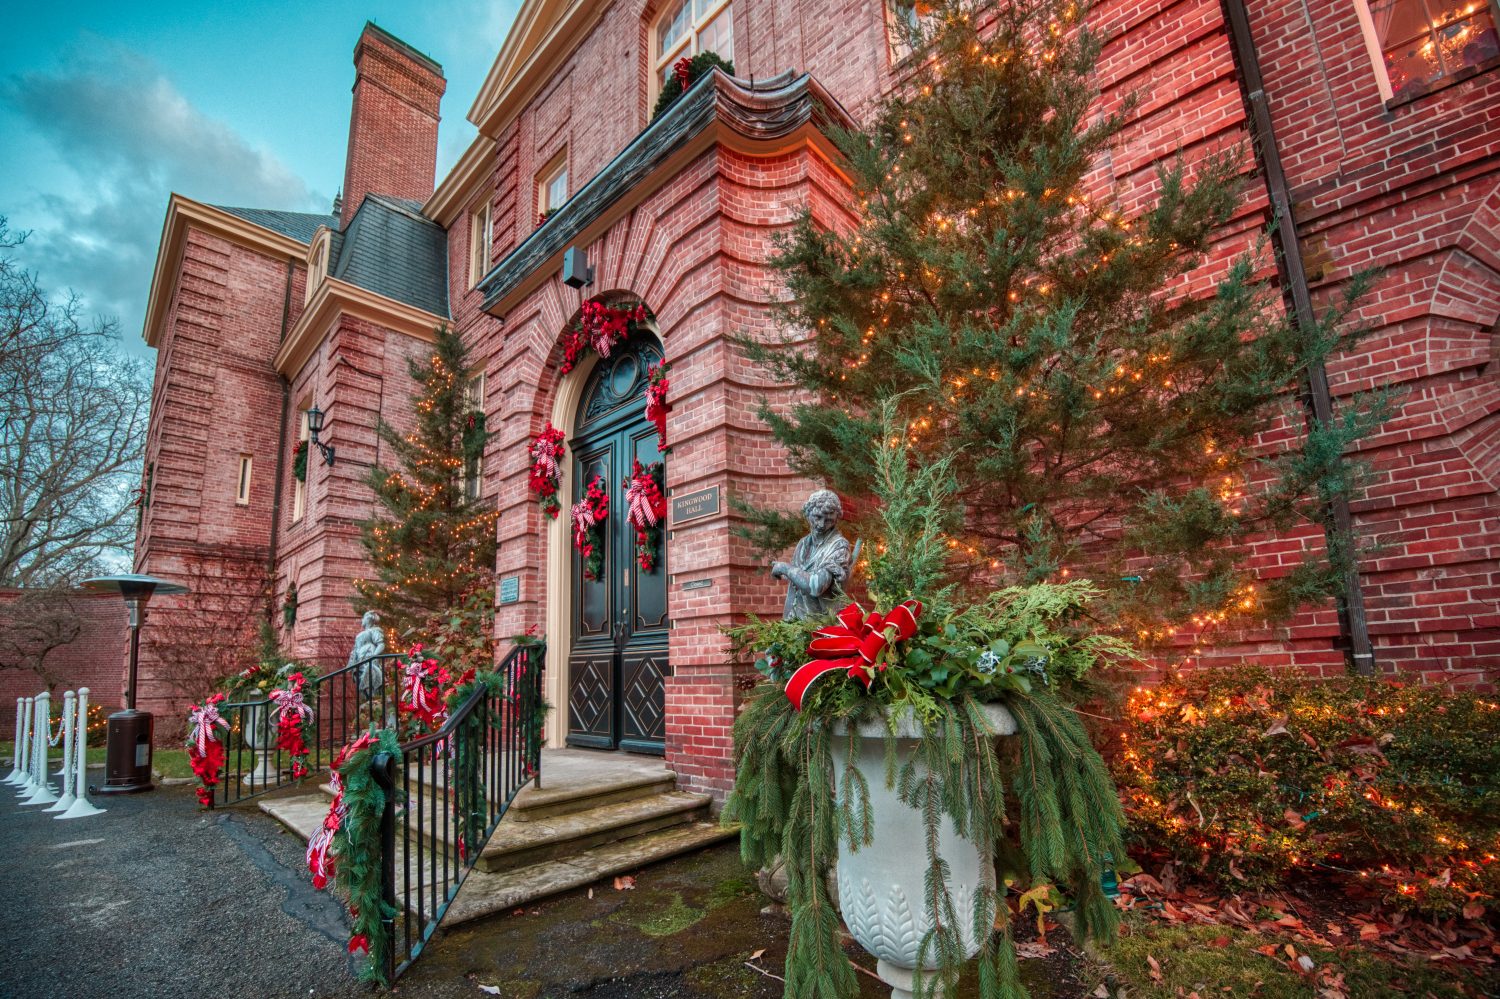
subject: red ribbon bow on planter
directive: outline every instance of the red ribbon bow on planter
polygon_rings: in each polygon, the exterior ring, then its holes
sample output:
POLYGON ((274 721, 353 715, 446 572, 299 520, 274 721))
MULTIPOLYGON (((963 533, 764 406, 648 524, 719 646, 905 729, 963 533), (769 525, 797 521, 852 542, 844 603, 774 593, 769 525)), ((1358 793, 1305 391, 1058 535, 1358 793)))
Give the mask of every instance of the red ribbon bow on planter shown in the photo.
POLYGON ((851 603, 837 614, 838 623, 819 629, 808 647, 814 658, 796 671, 787 683, 785 692, 795 709, 800 710, 808 688, 818 679, 838 669, 846 669, 848 674, 859 679, 868 690, 875 669, 885 669, 884 662, 876 663, 888 645, 911 638, 917 632, 917 621, 923 609, 921 601, 909 598, 884 615, 873 611, 865 616, 856 603, 851 603))

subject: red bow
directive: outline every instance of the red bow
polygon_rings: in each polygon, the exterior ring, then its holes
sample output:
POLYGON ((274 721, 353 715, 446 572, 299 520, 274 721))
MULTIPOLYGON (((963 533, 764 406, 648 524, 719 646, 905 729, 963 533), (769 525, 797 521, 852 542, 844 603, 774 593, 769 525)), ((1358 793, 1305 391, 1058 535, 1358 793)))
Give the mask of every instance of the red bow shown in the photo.
MULTIPOLYGON (((838 624, 819 628, 809 646, 809 651, 815 658, 798 669, 786 684, 785 693, 796 709, 800 710, 808 688, 819 678, 837 669, 847 669, 848 675, 860 679, 868 690, 879 657, 888 644, 911 638, 917 632, 917 620, 924 608, 920 601, 910 598, 883 615, 876 611, 864 616, 857 604, 851 603, 837 614, 838 624)), ((877 668, 885 669, 881 662, 877 668)))

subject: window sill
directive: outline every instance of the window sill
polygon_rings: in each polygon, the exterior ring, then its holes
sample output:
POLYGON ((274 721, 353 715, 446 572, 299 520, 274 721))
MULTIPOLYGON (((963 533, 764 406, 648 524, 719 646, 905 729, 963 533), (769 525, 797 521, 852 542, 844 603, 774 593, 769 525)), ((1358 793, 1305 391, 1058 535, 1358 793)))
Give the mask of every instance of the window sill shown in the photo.
POLYGON ((1392 112, 1421 101, 1435 94, 1494 70, 1500 67, 1500 56, 1496 56, 1474 65, 1466 67, 1453 74, 1426 85, 1409 93, 1389 99, 1384 103, 1387 111, 1392 112))

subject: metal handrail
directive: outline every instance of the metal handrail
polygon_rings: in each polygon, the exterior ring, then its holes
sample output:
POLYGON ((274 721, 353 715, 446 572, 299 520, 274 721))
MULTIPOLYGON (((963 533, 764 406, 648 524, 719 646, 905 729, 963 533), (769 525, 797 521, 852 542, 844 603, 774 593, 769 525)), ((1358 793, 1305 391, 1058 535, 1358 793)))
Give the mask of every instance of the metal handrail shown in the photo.
POLYGON ((389 915, 383 921, 387 981, 393 981, 416 960, 439 927, 459 889, 517 795, 526 785, 540 782, 542 730, 542 673, 545 663, 545 645, 522 645, 514 649, 495 670, 504 678, 499 691, 483 685, 453 711, 438 731, 401 744, 399 757, 383 752, 372 758, 372 772, 386 799, 381 821, 382 891, 389 915))
MULTIPOLYGON (((303 699, 313 710, 310 726, 304 724, 304 739, 311 752, 305 764, 313 774, 329 766, 340 749, 373 722, 381 727, 394 720, 400 690, 385 662, 404 658, 405 653, 382 653, 338 668, 307 682, 303 699), (361 689, 360 678, 364 667, 381 662, 380 686, 361 689)), ((277 743, 276 727, 271 722, 272 701, 268 698, 220 703, 219 713, 229 724, 229 731, 220 736, 226 745, 223 779, 214 790, 213 803, 232 804, 299 783, 301 779, 288 776, 291 759, 277 743), (260 730, 256 740, 268 742, 268 746, 253 746, 250 735, 252 728, 260 730)))

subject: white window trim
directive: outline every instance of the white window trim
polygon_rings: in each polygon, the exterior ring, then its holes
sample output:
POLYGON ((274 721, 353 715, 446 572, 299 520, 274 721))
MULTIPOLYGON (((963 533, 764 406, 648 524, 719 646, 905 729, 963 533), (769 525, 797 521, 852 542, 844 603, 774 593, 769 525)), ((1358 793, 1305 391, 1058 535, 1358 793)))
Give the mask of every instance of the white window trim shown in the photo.
MULTIPOLYGON (((561 207, 571 196, 570 189, 559 204, 552 204, 550 198, 550 187, 561 176, 567 177, 568 172, 568 151, 565 145, 560 151, 551 158, 538 176, 536 182, 536 212, 538 216, 561 207)), ((567 187, 571 188, 571 177, 568 177, 567 187)))
POLYGON ((239 454, 238 473, 236 492, 236 505, 250 505, 250 500, 251 483, 253 471, 253 460, 250 454, 239 454))
POLYGON ((307 261, 307 277, 305 286, 304 303, 305 305, 327 278, 329 271, 329 254, 331 247, 331 230, 325 226, 320 226, 309 246, 307 261))
POLYGON ((490 259, 490 251, 493 244, 493 221, 491 204, 486 195, 486 199, 469 213, 468 253, 469 287, 474 288, 487 272, 490 259))
MULTIPOLYGON (((659 56, 656 55, 662 25, 675 9, 675 3, 667 6, 653 22, 648 35, 650 48, 653 55, 652 70, 648 76, 648 109, 654 105, 660 91, 660 82, 663 68, 669 67, 685 54, 690 56, 698 54, 697 43, 698 35, 721 11, 731 6, 733 0, 712 0, 704 14, 691 20, 688 28, 668 52, 659 56)), ((690 6, 695 0, 688 0, 690 6)))
MULTIPOLYGON (((474 411, 485 413, 485 372, 481 370, 465 382, 464 393, 465 412, 474 411)), ((460 489, 466 499, 475 500, 481 498, 483 489, 483 467, 484 457, 482 452, 475 464, 473 495, 469 494, 469 477, 467 467, 460 469, 460 489)))
MULTIPOLYGON (((292 478, 294 489, 292 519, 294 523, 299 522, 306 515, 307 499, 307 481, 297 479, 294 474, 292 478)), ((298 441, 307 442, 311 439, 306 410, 310 407, 310 401, 299 406, 299 422, 298 441)), ((312 465, 310 453, 307 457, 307 475, 311 475, 312 465)))

